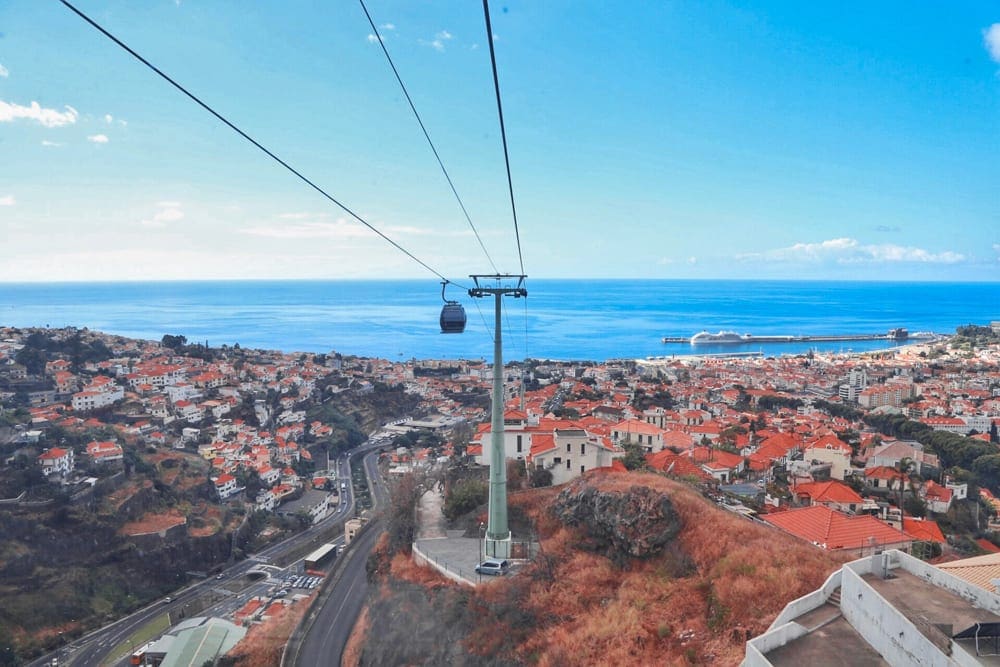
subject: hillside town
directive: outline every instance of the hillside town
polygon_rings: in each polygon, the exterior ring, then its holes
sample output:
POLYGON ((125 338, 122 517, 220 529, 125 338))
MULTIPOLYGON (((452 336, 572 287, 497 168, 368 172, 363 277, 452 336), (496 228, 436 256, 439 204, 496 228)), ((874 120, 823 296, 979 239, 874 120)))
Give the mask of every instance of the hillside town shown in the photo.
MULTIPOLYGON (((994 549, 985 538, 973 544, 966 536, 993 528, 1000 459, 996 436, 1000 417, 1000 345, 960 347, 954 338, 950 344, 918 345, 869 354, 739 358, 676 357, 667 359, 577 363, 530 361, 505 368, 508 401, 504 417, 506 458, 521 462, 534 484, 563 484, 592 469, 645 467, 704 484, 727 509, 770 523, 826 549, 857 552, 887 545, 939 555, 952 550, 994 549)), ((195 452, 209 464, 208 476, 220 502, 236 496, 251 509, 275 512, 290 500, 314 522, 322 518, 337 491, 307 445, 331 438, 335 425, 307 418, 307 407, 338 392, 373 392, 376 386, 396 386, 421 399, 420 414, 398 429, 437 434, 437 447, 398 451, 396 472, 463 454, 482 465, 489 461, 488 389, 493 371, 484 361, 402 361, 223 349, 214 354, 169 335, 159 342, 139 341, 80 329, 0 331, 0 394, 16 432, 4 449, 7 467, 29 457, 51 486, 73 487, 123 465, 131 448, 164 448, 195 452), (52 441, 51 432, 105 433, 73 447, 52 441), (69 353, 39 354, 42 340, 50 349, 63 344, 69 353)))
MULTIPOLYGON (((510 485, 521 488, 565 485, 595 470, 651 472, 682 481, 736 517, 785 532, 813 548, 849 559, 896 549, 936 565, 1000 551, 1000 443, 1000 324, 962 328, 949 339, 856 355, 813 353, 780 357, 685 356, 600 362, 525 361, 505 367, 504 447, 510 485)), ((347 483, 336 458, 380 430, 393 443, 384 465, 389 477, 458 466, 484 478, 490 455, 489 391, 494 371, 484 360, 387 360, 328 354, 290 353, 190 344, 181 335, 148 342, 81 329, 26 329, 0 328, 0 447, 0 511, 67 505, 122 517, 116 532, 128 541, 179 530, 191 537, 237 534, 252 516, 255 535, 241 535, 241 549, 319 523, 336 511, 347 483)))

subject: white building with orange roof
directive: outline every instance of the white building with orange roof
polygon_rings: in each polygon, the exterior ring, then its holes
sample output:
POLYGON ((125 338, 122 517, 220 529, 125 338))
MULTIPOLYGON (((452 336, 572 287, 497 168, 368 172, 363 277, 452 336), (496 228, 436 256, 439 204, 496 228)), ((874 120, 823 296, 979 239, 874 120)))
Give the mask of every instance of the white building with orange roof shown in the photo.
POLYGON ((75 456, 72 448, 51 448, 42 453, 37 459, 43 474, 47 476, 52 475, 61 475, 65 476, 73 470, 75 465, 75 456))
POLYGON ((216 490, 220 499, 225 499, 241 490, 237 485, 237 480, 232 474, 225 473, 212 480, 216 490))
POLYGON ((97 463, 104 464, 123 460, 123 450, 120 444, 113 441, 92 441, 86 445, 87 454, 93 463, 97 463))
POLYGON ((553 484, 557 485, 566 483, 593 469, 610 467, 615 459, 623 456, 624 452, 603 439, 589 434, 583 429, 555 429, 552 433, 540 433, 535 436, 528 460, 536 466, 549 470, 553 476, 553 484))
POLYGON ((109 385, 101 385, 96 389, 86 388, 82 391, 74 394, 71 399, 71 406, 74 411, 83 412, 100 409, 112 405, 116 402, 124 399, 124 389, 112 383, 109 385))
POLYGON ((647 454, 661 451, 664 447, 663 438, 664 430, 652 424, 638 420, 631 419, 622 421, 611 428, 611 438, 618 445, 633 443, 640 445, 647 454))
POLYGON ((830 477, 837 480, 845 480, 851 472, 851 459, 852 451, 850 446, 833 435, 827 435, 806 444, 803 450, 803 460, 831 464, 830 477))

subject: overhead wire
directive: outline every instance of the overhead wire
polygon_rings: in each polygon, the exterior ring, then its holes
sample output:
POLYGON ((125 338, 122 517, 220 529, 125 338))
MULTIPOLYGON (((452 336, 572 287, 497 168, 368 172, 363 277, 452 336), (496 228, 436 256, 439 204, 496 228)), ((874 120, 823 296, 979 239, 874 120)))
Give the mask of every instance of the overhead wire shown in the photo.
POLYGON ((467 210, 449 174, 409 93, 377 27, 364 1, 359 0, 361 6, 371 27, 374 35, 391 68, 400 87, 447 182, 463 214, 487 259, 495 272, 499 272, 467 210))
MULTIPOLYGON (((483 6, 486 29, 486 35, 489 48, 492 73, 504 155, 509 195, 520 269, 522 276, 525 274, 522 249, 513 188, 508 147, 505 128, 494 43, 494 36, 491 21, 488 0, 483 0, 483 6)), ((524 348, 525 360, 528 355, 528 334, 527 299, 525 299, 524 308, 525 327, 524 348)), ((508 330, 512 329, 508 320, 508 330)))
POLYGON ((415 262, 442 280, 461 286, 460 284, 450 280, 378 229, 289 164, 249 135, 224 116, 146 59, 67 0, 59 0, 62 4, 170 84, 287 170, 357 221, 415 262))
POLYGON ((525 274, 518 224, 511 173, 508 147, 506 135, 496 61, 493 35, 488 4, 488 0, 483 0, 483 4, 492 71, 504 154, 509 194, 521 274, 525 274))

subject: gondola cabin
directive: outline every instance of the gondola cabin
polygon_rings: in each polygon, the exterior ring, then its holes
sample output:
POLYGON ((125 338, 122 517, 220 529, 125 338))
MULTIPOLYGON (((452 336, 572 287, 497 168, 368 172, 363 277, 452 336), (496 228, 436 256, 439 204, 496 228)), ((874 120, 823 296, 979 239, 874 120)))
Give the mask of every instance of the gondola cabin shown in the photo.
POLYGON ((456 302, 451 301, 444 304, 440 316, 440 325, 441 333, 446 334, 458 334, 463 333, 466 325, 467 317, 463 306, 456 302))

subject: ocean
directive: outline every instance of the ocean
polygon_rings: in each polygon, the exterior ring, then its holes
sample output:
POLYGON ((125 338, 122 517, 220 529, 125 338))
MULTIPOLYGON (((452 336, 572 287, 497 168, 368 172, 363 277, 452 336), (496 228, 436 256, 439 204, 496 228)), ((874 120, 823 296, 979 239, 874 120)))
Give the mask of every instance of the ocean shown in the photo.
MULTIPOLYGON (((1000 283, 939 283, 742 281, 722 280, 529 280, 527 299, 505 298, 502 330, 505 361, 524 359, 592 360, 739 351, 776 355, 818 351, 862 351, 891 347, 887 341, 700 346, 661 343, 663 336, 690 336, 700 331, 730 330, 757 335, 881 334, 895 327, 952 334, 958 325, 1000 320, 1000 283)), ((392 359, 493 359, 494 299, 473 299, 455 285, 447 293, 465 307, 469 322, 464 335, 439 334, 440 285, 433 281, 401 281, 246 281, 0 284, 0 326, 79 326, 135 338, 159 340, 164 334, 185 335, 191 342, 316 353, 327 352, 392 359)))

